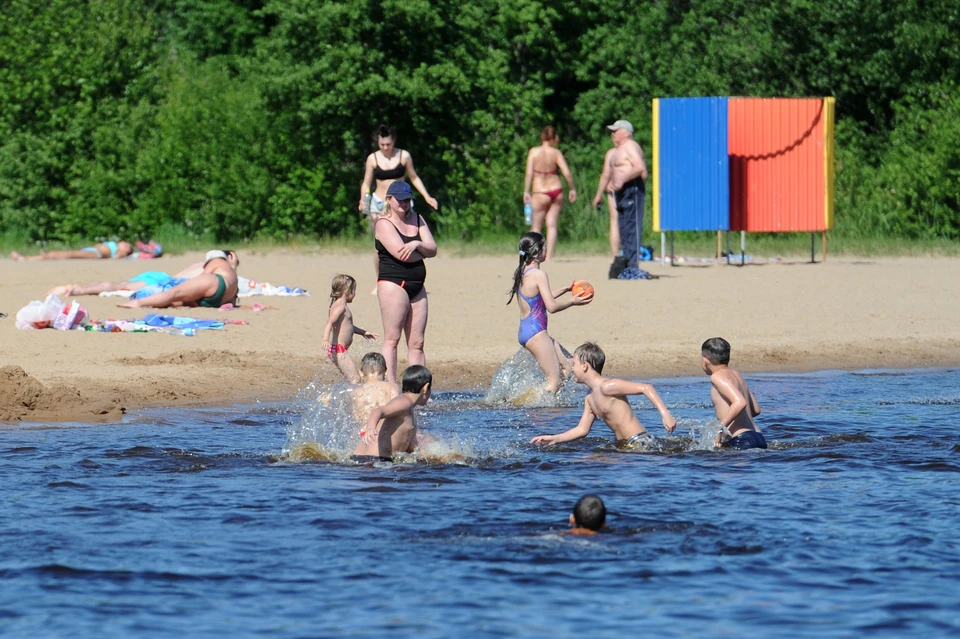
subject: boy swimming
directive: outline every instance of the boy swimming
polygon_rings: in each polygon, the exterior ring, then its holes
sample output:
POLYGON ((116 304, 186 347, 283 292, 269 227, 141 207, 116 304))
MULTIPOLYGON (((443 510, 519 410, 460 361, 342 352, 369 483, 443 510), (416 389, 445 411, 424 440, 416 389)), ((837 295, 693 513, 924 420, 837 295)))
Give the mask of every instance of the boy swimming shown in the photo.
POLYGON ((580 498, 575 505, 573 512, 569 515, 569 522, 572 528, 565 534, 576 535, 593 535, 605 526, 606 510, 602 499, 596 495, 589 494, 580 498))
POLYGON ((715 407, 716 416, 724 430, 718 434, 715 446, 743 450, 753 448, 767 448, 767 444, 752 418, 759 415, 761 410, 755 398, 741 375, 729 367, 731 345, 725 339, 717 337, 706 340, 701 346, 701 368, 711 378, 711 398, 715 407), (726 441, 722 441, 725 431, 730 436, 726 441))
POLYGON ((431 397, 432 374, 426 367, 419 365, 411 365, 404 371, 402 379, 401 395, 393 399, 381 408, 375 408, 368 418, 365 430, 361 432, 361 441, 353 453, 355 460, 360 461, 378 460, 383 461, 392 461, 392 456, 399 452, 412 453, 417 447, 417 424, 413 407, 426 404, 431 397))
POLYGON ((349 275, 339 274, 332 278, 328 319, 325 326, 321 345, 322 349, 350 383, 356 384, 360 383, 360 375, 353 359, 347 352, 353 341, 353 336, 357 334, 369 340, 376 339, 376 334, 355 326, 353 322, 353 315, 348 304, 354 300, 356 293, 356 280, 349 275))
POLYGON ((588 435, 595 420, 599 417, 616 435, 618 443, 647 448, 655 442, 653 438, 640 423, 634 414, 627 400, 626 396, 642 394, 647 397, 660 412, 664 428, 671 434, 676 427, 675 420, 654 388, 648 384, 630 382, 618 379, 604 379, 601 374, 605 361, 605 355, 598 345, 588 342, 578 347, 574 354, 573 372, 577 381, 588 386, 591 392, 585 397, 583 414, 577 426, 563 433, 555 435, 543 435, 533 438, 530 443, 552 445, 582 438, 588 435))
POLYGON ((371 412, 376 408, 381 407, 400 394, 400 388, 394 383, 385 381, 386 369, 386 363, 384 357, 379 352, 371 352, 364 355, 361 361, 360 370, 361 384, 347 390, 351 403, 354 417, 361 428, 366 425, 371 412))

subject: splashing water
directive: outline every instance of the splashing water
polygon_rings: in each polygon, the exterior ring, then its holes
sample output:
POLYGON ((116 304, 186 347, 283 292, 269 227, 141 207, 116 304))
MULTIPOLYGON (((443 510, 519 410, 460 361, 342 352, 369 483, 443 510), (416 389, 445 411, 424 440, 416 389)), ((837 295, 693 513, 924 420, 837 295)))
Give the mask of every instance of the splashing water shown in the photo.
POLYGON ((678 421, 678 428, 688 428, 690 433, 691 439, 686 450, 693 450, 716 451, 715 445, 716 439, 722 428, 719 421, 715 419, 682 419, 678 421))
POLYGON ((490 404, 510 404, 516 406, 545 407, 560 406, 575 405, 576 383, 572 378, 567 379, 555 395, 543 390, 546 383, 546 377, 536 360, 526 349, 520 348, 516 353, 503 363, 494 375, 490 388, 484 400, 490 404))
POLYGON ((350 394, 351 386, 339 383, 328 390, 321 391, 317 400, 307 407, 298 420, 291 423, 287 430, 287 439, 281 454, 281 458, 288 461, 322 460, 341 461, 348 459, 357 444, 358 425, 355 419, 350 394))

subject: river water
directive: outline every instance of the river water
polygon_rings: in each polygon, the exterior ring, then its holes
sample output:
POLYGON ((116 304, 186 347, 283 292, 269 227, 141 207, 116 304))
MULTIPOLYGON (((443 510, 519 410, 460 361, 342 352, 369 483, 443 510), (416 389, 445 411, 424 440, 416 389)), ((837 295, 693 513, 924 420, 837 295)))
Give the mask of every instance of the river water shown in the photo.
POLYGON ((15 637, 343 637, 380 635, 430 637, 577 636, 738 637, 947 637, 960 635, 960 370, 928 370, 747 376, 764 412, 757 421, 771 445, 767 451, 714 451, 708 446, 713 420, 706 377, 653 381, 681 425, 667 438, 654 408, 639 397, 632 402, 641 420, 663 445, 656 453, 619 452, 602 422, 583 440, 544 450, 525 443, 535 434, 559 432, 575 425, 582 409, 583 387, 566 392, 561 406, 533 407, 492 400, 489 392, 438 394, 420 414, 419 425, 437 439, 430 457, 361 465, 340 461, 346 445, 334 406, 317 405, 308 394, 294 404, 151 410, 128 415, 122 423, 0 426, 0 635, 15 637), (607 530, 591 538, 562 535, 575 500, 587 492, 602 496, 609 512, 607 530))

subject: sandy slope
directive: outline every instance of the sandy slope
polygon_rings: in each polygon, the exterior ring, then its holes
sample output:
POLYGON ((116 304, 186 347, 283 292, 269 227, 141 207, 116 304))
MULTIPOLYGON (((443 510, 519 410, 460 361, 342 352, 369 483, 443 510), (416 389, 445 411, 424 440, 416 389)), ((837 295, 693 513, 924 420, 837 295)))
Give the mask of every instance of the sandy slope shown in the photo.
MULTIPOLYGON (((555 288, 576 278, 588 279, 596 286, 596 301, 585 307, 570 309, 550 318, 550 333, 571 349, 584 340, 596 340, 608 354, 608 374, 635 378, 698 375, 698 347, 705 338, 722 335, 734 345, 734 366, 745 371, 798 371, 833 368, 941 366, 960 364, 960 260, 947 258, 837 259, 813 265, 798 260, 745 266, 647 266, 662 278, 656 281, 608 281, 606 257, 564 257, 546 268, 555 288)), ((250 324, 186 337, 163 334, 119 334, 15 330, 16 310, 57 284, 128 278, 144 270, 175 271, 201 258, 201 254, 167 257, 155 262, 113 261, 0 262, 0 311, 9 314, 0 323, 0 387, 0 420, 113 419, 124 410, 145 406, 243 402, 291 397, 312 379, 335 381, 335 371, 320 354, 320 338, 326 315, 330 276, 341 271, 357 276, 360 294, 352 306, 357 324, 381 333, 377 298, 367 294, 373 287, 372 254, 276 251, 265 254, 241 253, 241 274, 274 284, 306 287, 313 295, 306 298, 246 298, 278 308, 261 312, 243 309, 227 313, 211 309, 175 309, 172 314, 248 320, 250 324)), ((504 304, 516 260, 509 257, 447 257, 441 256, 427 262, 430 311, 426 352, 438 389, 486 387, 499 364, 517 350, 518 309, 504 304)), ((133 318, 147 313, 116 308, 117 298, 79 297, 94 318, 133 318)), ((366 349, 358 341, 352 351, 358 358, 366 349)))

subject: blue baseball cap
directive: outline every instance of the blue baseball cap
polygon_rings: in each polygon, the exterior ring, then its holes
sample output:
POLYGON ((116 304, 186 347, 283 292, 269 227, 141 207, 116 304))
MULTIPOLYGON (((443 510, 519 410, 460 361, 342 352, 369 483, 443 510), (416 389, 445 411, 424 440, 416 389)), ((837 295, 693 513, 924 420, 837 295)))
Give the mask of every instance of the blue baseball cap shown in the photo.
POLYGON ((386 195, 391 196, 398 200, 409 200, 413 198, 412 192, 409 184, 405 182, 397 180, 392 183, 388 188, 386 195))

